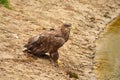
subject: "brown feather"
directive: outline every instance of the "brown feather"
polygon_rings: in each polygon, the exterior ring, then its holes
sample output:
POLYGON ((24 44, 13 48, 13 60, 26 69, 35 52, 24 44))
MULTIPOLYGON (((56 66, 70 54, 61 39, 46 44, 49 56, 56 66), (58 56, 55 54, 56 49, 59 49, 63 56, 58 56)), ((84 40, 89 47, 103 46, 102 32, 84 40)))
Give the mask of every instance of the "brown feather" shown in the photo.
POLYGON ((54 29, 44 32, 36 36, 32 37, 28 40, 28 43, 23 47, 25 47, 27 52, 34 54, 38 54, 47 53, 47 52, 51 54, 50 55, 54 61, 57 61, 58 57, 59 57, 58 50, 61 46, 63 46, 64 43, 68 40, 70 32, 70 28, 68 28, 72 25, 70 24, 65 23, 65 25, 64 23, 61 27, 61 29, 56 30, 54 29))

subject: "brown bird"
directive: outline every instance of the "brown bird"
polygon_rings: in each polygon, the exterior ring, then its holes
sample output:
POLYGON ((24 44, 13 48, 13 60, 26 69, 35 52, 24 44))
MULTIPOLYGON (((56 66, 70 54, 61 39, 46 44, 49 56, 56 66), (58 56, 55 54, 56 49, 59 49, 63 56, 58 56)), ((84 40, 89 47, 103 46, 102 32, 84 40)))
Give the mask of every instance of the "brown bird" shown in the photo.
POLYGON ((53 29, 51 29, 48 31, 42 33, 36 36, 32 37, 28 40, 28 43, 24 46, 24 48, 25 46, 24 51, 28 51, 27 52, 35 55, 38 54, 42 54, 40 55, 47 53, 51 54, 50 55, 50 59, 55 63, 58 63, 59 54, 58 53, 58 49, 63 46, 63 44, 67 41, 69 37, 71 24, 69 23, 64 23, 61 27, 61 28, 57 30, 53 29))

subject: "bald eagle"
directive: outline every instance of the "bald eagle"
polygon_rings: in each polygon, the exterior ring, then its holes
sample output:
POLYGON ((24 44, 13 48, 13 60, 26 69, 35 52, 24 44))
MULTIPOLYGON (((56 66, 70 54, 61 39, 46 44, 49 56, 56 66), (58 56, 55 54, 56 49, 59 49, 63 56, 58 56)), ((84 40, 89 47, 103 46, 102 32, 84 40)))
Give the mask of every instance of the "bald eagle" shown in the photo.
POLYGON ((65 42, 67 42, 69 37, 71 24, 69 23, 65 23, 59 28, 61 29, 54 30, 56 29, 51 29, 48 31, 46 31, 36 36, 32 37, 28 40, 28 43, 24 45, 24 51, 27 51, 28 53, 35 54, 42 54, 49 53, 50 55, 51 60, 56 63, 57 63, 59 57, 58 50, 61 46, 62 47, 65 42))

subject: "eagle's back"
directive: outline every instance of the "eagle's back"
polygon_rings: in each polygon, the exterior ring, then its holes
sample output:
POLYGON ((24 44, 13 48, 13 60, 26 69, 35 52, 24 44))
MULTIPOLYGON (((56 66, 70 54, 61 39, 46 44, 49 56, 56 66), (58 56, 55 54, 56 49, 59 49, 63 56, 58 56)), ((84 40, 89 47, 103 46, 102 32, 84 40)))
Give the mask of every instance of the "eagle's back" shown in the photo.
POLYGON ((44 53, 49 52, 53 52, 62 46, 65 42, 64 38, 62 36, 61 32, 57 30, 50 30, 52 31, 48 31, 33 37, 29 39, 27 44, 24 46, 26 47, 28 52, 30 52, 34 54, 36 54, 44 52, 44 53))

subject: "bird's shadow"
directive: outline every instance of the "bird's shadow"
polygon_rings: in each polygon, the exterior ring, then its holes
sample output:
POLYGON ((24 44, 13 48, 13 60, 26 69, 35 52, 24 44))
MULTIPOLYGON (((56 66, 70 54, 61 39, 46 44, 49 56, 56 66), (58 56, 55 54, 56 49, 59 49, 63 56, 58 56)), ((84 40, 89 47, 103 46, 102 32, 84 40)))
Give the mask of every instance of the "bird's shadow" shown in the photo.
POLYGON ((33 59, 37 59, 42 58, 40 59, 50 60, 50 56, 46 54, 35 54, 27 53, 27 57, 32 57, 33 59))

